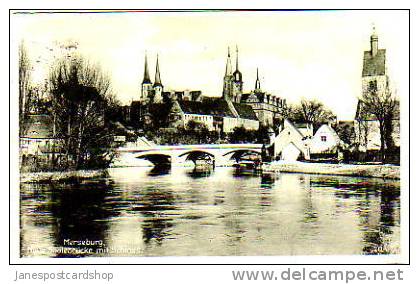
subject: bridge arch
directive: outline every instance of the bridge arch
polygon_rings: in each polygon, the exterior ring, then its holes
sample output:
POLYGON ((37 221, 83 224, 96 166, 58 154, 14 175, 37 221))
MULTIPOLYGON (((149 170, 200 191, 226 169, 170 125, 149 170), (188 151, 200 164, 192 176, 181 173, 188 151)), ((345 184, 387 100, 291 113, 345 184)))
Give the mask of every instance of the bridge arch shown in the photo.
POLYGON ((137 156, 136 158, 140 159, 144 159, 149 161, 155 165, 170 164, 172 159, 170 155, 163 154, 157 153, 147 153, 149 154, 145 154, 137 156))
POLYGON ((261 159, 261 151, 250 149, 240 149, 236 150, 230 151, 224 154, 223 155, 223 156, 227 156, 231 154, 230 160, 236 160, 237 162, 241 160, 250 160, 261 159))
POLYGON ((209 152, 200 150, 192 150, 181 154, 179 157, 183 157, 186 156, 186 159, 184 160, 189 160, 194 161, 195 165, 198 160, 202 160, 210 162, 213 162, 215 158, 215 155, 209 152))

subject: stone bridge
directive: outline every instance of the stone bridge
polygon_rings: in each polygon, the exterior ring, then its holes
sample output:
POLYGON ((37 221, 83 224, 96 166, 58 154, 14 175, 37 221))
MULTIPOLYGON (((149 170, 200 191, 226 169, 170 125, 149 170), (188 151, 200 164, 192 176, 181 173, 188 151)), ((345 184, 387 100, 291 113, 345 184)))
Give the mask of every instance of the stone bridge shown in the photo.
POLYGON ((261 159, 262 144, 203 144, 199 145, 175 145, 171 146, 155 145, 145 146, 147 145, 135 146, 128 145, 116 149, 120 156, 130 156, 139 159, 144 159, 149 161, 155 165, 168 164, 184 163, 187 161, 192 161, 195 165, 201 162, 219 166, 224 165, 229 165, 233 162, 246 161, 252 161, 257 159, 261 159))

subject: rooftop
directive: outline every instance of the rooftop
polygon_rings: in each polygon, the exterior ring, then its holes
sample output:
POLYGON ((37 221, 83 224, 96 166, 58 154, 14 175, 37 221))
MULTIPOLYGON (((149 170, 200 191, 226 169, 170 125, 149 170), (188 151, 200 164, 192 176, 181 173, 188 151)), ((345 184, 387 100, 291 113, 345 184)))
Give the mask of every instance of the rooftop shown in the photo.
POLYGON ((385 68, 386 54, 386 50, 384 49, 379 49, 376 55, 372 57, 371 51, 364 51, 363 67, 362 76, 362 77, 371 76, 376 76, 385 75, 386 73, 385 68))
POLYGON ((220 98, 213 98, 205 97, 202 102, 193 101, 189 101, 179 100, 179 104, 181 108, 184 113, 195 114, 207 115, 220 116, 234 117, 230 110, 226 101, 220 98))

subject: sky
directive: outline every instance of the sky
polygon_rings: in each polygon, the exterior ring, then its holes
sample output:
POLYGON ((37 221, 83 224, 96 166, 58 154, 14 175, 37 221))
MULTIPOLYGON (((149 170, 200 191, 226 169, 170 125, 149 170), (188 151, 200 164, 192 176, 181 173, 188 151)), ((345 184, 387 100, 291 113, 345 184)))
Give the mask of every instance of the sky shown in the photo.
POLYGON ((288 103, 296 103, 303 98, 319 100, 332 110, 340 120, 352 120, 356 110, 357 99, 361 94, 362 51, 369 50, 369 40, 374 25, 379 38, 379 48, 387 49, 387 67, 393 89, 401 99, 409 97, 409 37, 408 30, 409 20, 407 11, 304 11, 206 12, 153 12, 58 14, 16 14, 11 17, 12 44, 17 53, 17 44, 23 40, 33 64, 33 81, 38 82, 44 80, 55 55, 58 45, 62 42, 74 41, 78 43, 78 52, 93 62, 99 63, 103 71, 110 76, 114 92, 119 100, 126 104, 139 98, 144 69, 144 56, 147 51, 150 75, 154 80, 155 62, 158 53, 162 83, 166 90, 201 90, 205 96, 221 96, 228 47, 230 47, 234 67, 236 45, 239 51, 239 70, 243 73, 244 92, 253 91, 258 67, 262 90, 286 99, 288 103))

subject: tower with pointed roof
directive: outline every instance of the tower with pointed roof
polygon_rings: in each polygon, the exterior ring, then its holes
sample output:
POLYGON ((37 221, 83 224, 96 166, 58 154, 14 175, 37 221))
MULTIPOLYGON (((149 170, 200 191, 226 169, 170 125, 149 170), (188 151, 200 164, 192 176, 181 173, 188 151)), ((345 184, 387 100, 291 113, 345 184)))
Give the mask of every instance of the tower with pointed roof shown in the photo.
POLYGON ((226 64, 224 79, 223 90, 223 98, 226 100, 231 100, 232 98, 232 89, 233 77, 232 70, 230 53, 230 49, 228 47, 228 52, 226 64))
POLYGON ((233 99, 236 103, 240 103, 243 91, 243 85, 242 74, 239 70, 238 57, 238 48, 236 45, 236 69, 233 74, 232 91, 232 95, 233 99))
POLYGON ((163 99, 163 95, 162 97, 163 91, 163 86, 161 80, 160 74, 159 65, 158 55, 157 54, 156 67, 155 78, 153 86, 154 94, 153 102, 156 103, 161 103, 163 99))
POLYGON ((364 95, 366 92, 376 91, 378 95, 384 93, 388 87, 388 79, 386 67, 386 49, 379 49, 378 42, 378 35, 374 26, 372 33, 370 37, 370 50, 364 51, 363 65, 362 76, 362 91, 364 95))
POLYGON ((255 85, 255 92, 261 92, 261 89, 259 77, 258 68, 257 69, 255 85))
POLYGON ((141 101, 144 103, 148 103, 152 88, 152 83, 150 79, 148 67, 147 56, 147 54, 145 54, 144 68, 144 72, 143 79, 141 86, 141 101))

